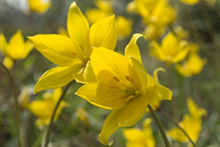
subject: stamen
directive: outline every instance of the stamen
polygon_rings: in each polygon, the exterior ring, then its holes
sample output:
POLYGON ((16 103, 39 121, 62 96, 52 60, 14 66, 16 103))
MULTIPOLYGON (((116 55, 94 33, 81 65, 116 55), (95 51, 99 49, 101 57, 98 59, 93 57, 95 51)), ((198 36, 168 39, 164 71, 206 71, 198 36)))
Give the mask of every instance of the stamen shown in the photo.
POLYGON ((116 95, 116 93, 110 93, 110 94, 106 96, 108 97, 116 95))
POLYGON ((84 51, 83 47, 80 45, 81 50, 84 51))
POLYGON ((125 76, 126 80, 127 80, 132 83, 134 82, 133 78, 132 78, 129 76, 125 76))
POLYGON ((120 82, 119 78, 115 76, 113 76, 113 79, 118 82, 120 82))
POLYGON ((77 53, 72 50, 71 53, 75 55, 77 55, 77 53))
POLYGON ((108 88, 116 89, 120 90, 120 88, 116 86, 111 86, 108 88))
POLYGON ((129 82, 131 78, 129 76, 125 76, 125 77, 129 82))

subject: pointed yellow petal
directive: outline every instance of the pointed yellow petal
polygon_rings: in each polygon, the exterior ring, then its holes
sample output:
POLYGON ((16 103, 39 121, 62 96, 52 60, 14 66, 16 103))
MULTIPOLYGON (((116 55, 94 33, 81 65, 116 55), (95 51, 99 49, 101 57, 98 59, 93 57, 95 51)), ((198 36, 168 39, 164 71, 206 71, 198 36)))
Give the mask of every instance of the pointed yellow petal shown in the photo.
POLYGON ((136 59, 132 57, 130 57, 132 64, 132 66, 135 70, 138 76, 143 88, 144 93, 147 88, 148 84, 148 74, 145 69, 142 63, 140 62, 136 59))
POLYGON ((73 43, 68 37, 60 35, 36 35, 32 37, 28 37, 34 44, 37 50, 49 60, 54 63, 60 66, 68 66, 72 65, 77 62, 81 62, 79 58, 76 54, 75 48, 76 48, 73 43), (72 53, 73 52, 75 53, 72 53))
POLYGON ((172 96, 172 92, 167 88, 157 83, 154 84, 147 88, 146 93, 147 100, 149 104, 153 104, 161 100, 171 100, 172 96))
POLYGON ((74 80, 72 73, 76 72, 78 69, 71 66, 67 67, 59 67, 53 68, 45 72, 39 79, 35 86, 34 91, 35 94, 40 91, 48 89, 52 89, 59 88, 64 86, 70 82, 74 80))
POLYGON ((112 139, 109 141, 110 136, 120 128, 118 124, 118 120, 121 113, 121 112, 120 108, 119 110, 115 110, 109 115, 105 121, 100 134, 99 135, 99 139, 102 144, 109 145, 111 146, 112 145, 114 140, 112 139))
POLYGON ((0 49, 2 53, 4 56, 8 56, 7 50, 6 49, 7 41, 4 35, 1 33, 0 36, 0 49))
POLYGON ((198 107, 191 97, 190 96, 187 100, 187 103, 189 111, 192 116, 200 118, 201 116, 206 115, 207 111, 206 113, 206 110, 198 107))
POLYGON ((10 58, 6 56, 3 61, 3 64, 9 69, 11 69, 14 64, 14 61, 10 58))
POLYGON ((142 141, 143 140, 147 139, 145 134, 142 130, 134 128, 131 128, 123 130, 123 133, 126 139, 131 142, 137 142, 137 143, 142 141))
POLYGON ((96 82, 97 80, 97 79, 94 72, 93 68, 91 64, 91 61, 89 61, 89 63, 88 61, 85 69, 84 74, 85 75, 83 75, 85 79, 85 81, 90 83, 91 82, 96 82))
POLYGON ((91 63, 93 67, 95 74, 97 75, 103 70, 109 70, 113 75, 118 77, 120 79, 124 81, 125 84, 127 81, 125 77, 127 75, 129 75, 128 70, 130 65, 129 64, 127 59, 123 56, 111 50, 104 48, 94 48, 93 52, 90 58, 91 58, 91 63))
POLYGON ((81 11, 76 4, 76 2, 73 2, 70 6, 68 14, 67 27, 70 38, 76 43, 76 45, 80 47, 80 49, 84 51, 87 55, 91 54, 92 50, 92 49, 89 42, 89 26, 88 22, 85 17, 82 13, 81 11))
POLYGON ((156 83, 159 83, 158 76, 158 72, 161 71, 166 72, 166 70, 162 68, 156 68, 158 69, 154 70, 153 77, 154 75, 154 79, 156 83))
POLYGON ((175 63, 176 63, 183 60, 185 58, 189 51, 189 48, 187 47, 184 48, 183 46, 183 49, 180 51, 173 57, 172 62, 175 63))
POLYGON ((12 59, 16 59, 14 60, 20 59, 20 58, 22 55, 24 51, 25 47, 24 39, 20 30, 18 30, 11 38, 7 47, 8 57, 9 55, 12 59))
POLYGON ((119 118, 119 126, 124 126, 122 127, 128 126, 132 126, 136 124, 143 116, 146 112, 147 105, 147 101, 146 97, 142 97, 140 96, 135 98, 129 102, 128 103, 124 109, 123 107, 123 112, 121 114, 119 118))
POLYGON ((115 48, 116 43, 117 39, 117 31, 115 17, 113 14, 113 16, 107 17, 97 22, 91 26, 90 31, 90 37, 91 45, 95 47, 103 47, 112 50, 116 49, 115 48))
POLYGON ((138 34, 134 34, 128 45, 126 46, 125 51, 125 56, 128 57, 132 57, 136 59, 141 63, 142 63, 141 56, 138 45, 137 46, 137 41, 140 37, 144 37, 144 35, 140 34, 136 33, 138 34))
POLYGON ((90 83, 92 84, 88 83, 90 84, 86 84, 82 86, 77 90, 76 95, 77 95, 88 101, 90 103, 94 105, 105 109, 112 110, 112 108, 106 106, 100 105, 98 101, 97 100, 96 95, 98 84, 99 83, 90 83))

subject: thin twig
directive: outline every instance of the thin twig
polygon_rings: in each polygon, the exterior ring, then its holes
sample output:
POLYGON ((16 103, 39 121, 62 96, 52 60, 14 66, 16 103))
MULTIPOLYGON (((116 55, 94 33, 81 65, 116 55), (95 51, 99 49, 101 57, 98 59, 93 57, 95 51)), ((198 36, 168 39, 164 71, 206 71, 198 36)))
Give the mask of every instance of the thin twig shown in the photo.
POLYGON ((160 121, 157 115, 152 107, 148 104, 148 108, 153 116, 158 126, 164 141, 166 147, 170 147, 170 145, 165 132, 161 122, 160 121))
POLYGON ((196 145, 195 144, 186 132, 178 123, 179 122, 177 122, 163 110, 161 108, 157 109, 168 119, 178 127, 184 134, 189 140, 194 147, 196 147, 196 145))
POLYGON ((56 105, 52 114, 49 125, 48 126, 48 127, 44 141, 45 141, 43 146, 46 147, 48 146, 50 135, 51 130, 53 122, 55 115, 60 103, 61 103, 62 100, 68 89, 72 82, 70 82, 65 88, 56 105))
POLYGON ((0 61, 0 64, 7 73, 9 76, 11 81, 14 97, 15 110, 16 120, 16 130, 18 141, 18 145, 19 147, 23 146, 21 144, 20 127, 20 111, 18 103, 18 95, 16 89, 15 82, 13 76, 6 66, 2 63, 0 61))

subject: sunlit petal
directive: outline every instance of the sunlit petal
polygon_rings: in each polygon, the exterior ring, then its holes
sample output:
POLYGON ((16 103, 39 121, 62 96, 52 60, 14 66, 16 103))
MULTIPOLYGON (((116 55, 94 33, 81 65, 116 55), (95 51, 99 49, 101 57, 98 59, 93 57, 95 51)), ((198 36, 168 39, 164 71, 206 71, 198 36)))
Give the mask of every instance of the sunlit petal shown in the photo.
POLYGON ((125 51, 125 56, 128 57, 132 57, 136 59, 141 63, 142 63, 141 56, 138 45, 137 46, 137 41, 140 37, 144 37, 144 35, 140 34, 134 34, 128 45, 126 46, 125 51))
POLYGON ((86 82, 96 82, 97 80, 97 79, 94 72, 93 68, 91 64, 91 61, 89 61, 89 63, 88 61, 85 69, 84 74, 85 75, 83 75, 85 79, 86 82))
POLYGON ((109 141, 110 136, 119 129, 118 120, 121 112, 120 108, 119 110, 115 110, 109 115, 105 121, 103 126, 102 129, 101 133, 99 134, 99 138, 100 142, 106 145, 112 145, 114 140, 112 139, 109 141))
POLYGON ((120 116, 119 121, 119 126, 123 127, 126 126, 132 126, 136 124, 143 116, 145 114, 147 105, 147 101, 146 97, 140 96, 132 100, 127 104, 125 108, 123 108, 123 111, 120 116))
POLYGON ((77 55, 76 50, 75 52, 75 47, 73 43, 68 37, 60 35, 55 35, 55 34, 53 35, 36 35, 32 37, 28 37, 34 44, 37 50, 49 60, 54 63, 60 66, 68 66, 72 65, 77 62, 81 62, 77 55))
POLYGON ((100 105, 98 101, 97 100, 96 95, 98 84, 99 83, 88 83, 90 84, 86 84, 82 86, 77 90, 76 95, 77 95, 83 98, 89 102, 90 103, 96 106, 106 109, 112 110, 112 108, 106 106, 100 105))
POLYGON ((152 104, 157 102, 161 100, 171 100, 172 96, 172 92, 167 88, 157 83, 156 83, 152 85, 148 88, 147 89, 145 95, 146 93, 145 97, 146 95, 149 104, 152 104))
POLYGON ((107 17, 93 24, 90 29, 90 37, 91 45, 95 47, 104 47, 111 50, 114 50, 115 48, 116 43, 117 39, 117 31, 115 17, 113 14, 113 16, 107 17), (100 33, 97 33, 98 32, 100 33))
POLYGON ((36 93, 43 90, 48 89, 52 89, 59 88, 64 86, 75 79, 74 78, 72 75, 73 72, 79 72, 74 67, 70 66, 68 67, 59 67, 53 68, 47 71, 41 76, 36 84, 34 89, 34 93, 36 93))
POLYGON ((77 46, 87 54, 91 54, 92 50, 92 49, 89 42, 89 26, 88 22, 85 17, 82 13, 81 11, 76 4, 76 2, 73 2, 70 6, 68 14, 67 27, 70 38, 75 42, 77 46))

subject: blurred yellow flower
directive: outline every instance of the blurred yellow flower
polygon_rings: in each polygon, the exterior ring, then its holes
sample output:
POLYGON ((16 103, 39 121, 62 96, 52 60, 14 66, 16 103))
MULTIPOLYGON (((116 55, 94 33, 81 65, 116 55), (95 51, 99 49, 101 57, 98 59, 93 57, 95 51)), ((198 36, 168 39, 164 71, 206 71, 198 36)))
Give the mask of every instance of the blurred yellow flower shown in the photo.
POLYGON ((140 34, 134 34, 130 42, 126 47, 125 52, 125 56, 117 53, 111 50, 103 48, 94 48, 93 52, 91 56, 91 64, 96 77, 98 78, 97 82, 88 83, 82 86, 77 90, 76 94, 89 102, 94 105, 105 109, 114 110, 106 119, 101 132, 99 136, 100 142, 107 145, 111 145, 113 141, 109 142, 109 138, 115 131, 121 127, 133 126, 141 119, 146 112, 148 104, 153 104, 161 100, 170 100, 172 96, 172 92, 168 89, 158 83, 152 81, 158 81, 155 79, 151 80, 151 78, 144 68, 142 63, 139 49, 136 43, 139 37, 144 36, 140 34))
POLYGON ((61 27, 59 29, 58 27, 57 33, 61 35, 63 35, 67 37, 69 37, 68 31, 65 29, 67 28, 61 27))
POLYGON ((177 64, 176 67, 175 67, 178 72, 183 76, 188 77, 199 74, 201 71, 205 63, 205 60, 201 59, 201 57, 196 53, 190 53, 188 58, 186 62, 183 63, 183 65, 177 64))
POLYGON ((153 55, 162 61, 166 62, 168 65, 172 63, 176 63, 183 60, 186 56, 189 51, 189 49, 187 46, 188 43, 187 42, 183 40, 180 40, 171 32, 164 37, 162 41, 161 46, 155 41, 153 41, 150 43, 151 51, 152 55, 153 55))
POLYGON ((175 21, 176 17, 176 13, 174 9, 173 8, 169 6, 168 2, 165 0, 135 0, 128 4, 127 9, 129 12, 133 12, 135 11, 142 16, 146 24, 146 28, 144 32, 148 39, 152 40, 156 39, 160 36, 161 36, 164 31, 165 27, 171 24, 175 21))
POLYGON ((100 20, 105 17, 112 15, 113 11, 113 7, 112 6, 111 1, 96 0, 95 5, 98 8, 92 8, 94 9, 88 8, 86 8, 85 14, 89 22, 92 24, 100 20))
POLYGON ((114 51, 117 39, 117 32, 115 19, 114 15, 103 19, 99 21, 94 24, 89 28, 88 22, 74 1, 70 6, 68 15, 67 26, 68 33, 70 37, 68 37, 61 35, 56 35, 52 34, 46 35, 36 35, 32 37, 28 37, 34 44, 37 50, 48 59, 52 62, 59 66, 51 69, 44 73, 40 78, 36 84, 34 89, 34 93, 47 89, 52 89, 62 87, 75 79, 79 82, 85 83, 83 75, 86 68, 92 52, 92 46, 97 47, 104 47, 114 51))
POLYGON ((118 32, 118 39, 123 39, 127 37, 131 34, 132 30, 132 26, 133 22, 131 19, 128 19, 122 16, 118 16, 116 19, 118 32))
POLYGON ((23 88, 20 95, 19 94, 18 101, 22 108, 28 108, 29 104, 30 94, 29 96, 29 91, 30 87, 27 86, 23 88))
POLYGON ((174 25, 174 31, 177 36, 178 37, 180 38, 178 39, 187 39, 190 35, 189 31, 184 29, 180 26, 176 25, 175 27, 174 25))
POLYGON ((89 115, 86 110, 81 108, 77 108, 77 113, 76 114, 79 119, 82 123, 86 129, 89 129, 89 122, 88 117, 89 115))
MULTIPOLYGON (((50 121, 52 114, 57 103, 62 93, 62 89, 56 89, 52 92, 47 92, 43 94, 43 99, 41 100, 35 100, 28 105, 28 108, 31 112, 32 113, 38 117, 38 118, 36 121, 36 125, 40 128, 41 128, 45 125, 48 125, 50 121)), ((55 123, 57 119, 61 112, 64 107, 68 106, 68 103, 63 100, 62 100, 58 108, 54 117, 54 121, 55 123)))
POLYGON ((42 14, 43 14, 50 8, 51 4, 51 0, 28 0, 29 7, 30 11, 35 13, 42 14))
POLYGON ((135 128, 131 128, 123 130, 123 133, 125 137, 128 141, 126 144, 126 147, 155 147, 155 141, 152 130, 151 129, 150 125, 152 121, 150 118, 148 118, 144 120, 143 126, 143 130, 142 130, 135 128))
POLYGON ((12 36, 9 42, 8 42, 3 34, 0 34, 0 49, 5 57, 4 61, 2 62, 10 69, 13 65, 13 60, 19 60, 23 59, 28 56, 29 52, 33 49, 34 45, 28 40, 25 42, 23 37, 21 31, 19 30, 12 36))
MULTIPOLYGON (((187 103, 190 114, 185 114, 182 121, 178 124, 182 127, 192 140, 192 141, 196 142, 202 129, 202 126, 201 117, 206 114, 206 110, 198 107, 192 99, 193 98, 188 98, 187 101, 187 103)), ((173 139, 180 142, 189 142, 188 138, 187 138, 179 128, 176 127, 167 132, 167 134, 173 139)))

